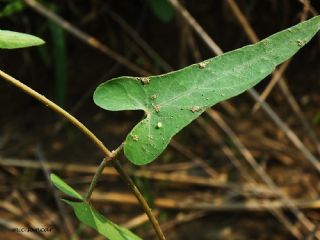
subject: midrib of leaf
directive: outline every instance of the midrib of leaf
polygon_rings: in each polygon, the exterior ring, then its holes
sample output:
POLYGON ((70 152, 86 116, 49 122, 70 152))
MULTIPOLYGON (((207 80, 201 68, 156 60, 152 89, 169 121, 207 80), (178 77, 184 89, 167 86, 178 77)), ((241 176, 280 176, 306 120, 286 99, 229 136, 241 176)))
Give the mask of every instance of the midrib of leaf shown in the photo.
MULTIPOLYGON (((248 61, 244 63, 237 65, 235 69, 229 68, 228 70, 224 71, 217 77, 212 77, 215 75, 215 71, 211 71, 210 65, 205 68, 201 71, 206 71, 207 75, 211 77, 212 81, 206 81, 200 82, 200 86, 196 83, 194 83, 193 87, 186 92, 182 92, 179 96, 179 94, 168 100, 164 100, 163 102, 158 103, 159 107, 163 107, 180 99, 184 97, 189 96, 193 93, 198 92, 199 89, 203 94, 203 91, 214 92, 218 92, 225 89, 231 89, 235 86, 229 86, 217 88, 213 87, 214 82, 218 82, 222 79, 226 78, 226 76, 229 76, 236 72, 240 76, 249 68, 255 64, 252 64, 259 60, 263 60, 267 57, 264 55, 256 55, 248 61)), ((251 82, 241 83, 237 86, 252 85, 256 82, 259 77, 255 77, 251 82)), ((252 48, 256 46, 251 45, 241 49, 235 50, 228 53, 228 54, 232 54, 236 52, 242 52, 246 48, 252 48)), ((212 61, 217 60, 217 58, 211 60, 207 60, 208 65, 212 64, 212 61)), ((276 67, 272 67, 272 68, 265 72, 273 71, 276 67)), ((271 55, 270 52, 274 52, 272 47, 267 55, 271 55)), ((263 44, 263 41, 259 42, 263 44)), ((266 60, 270 62, 270 59, 266 60)), ((276 65, 273 62, 272 65, 276 65)), ((198 65, 197 63, 192 65, 198 65)), ((169 87, 167 91, 170 91, 169 87)), ((183 107, 180 104, 179 107, 183 107)), ((184 69, 178 70, 183 71, 184 69)))

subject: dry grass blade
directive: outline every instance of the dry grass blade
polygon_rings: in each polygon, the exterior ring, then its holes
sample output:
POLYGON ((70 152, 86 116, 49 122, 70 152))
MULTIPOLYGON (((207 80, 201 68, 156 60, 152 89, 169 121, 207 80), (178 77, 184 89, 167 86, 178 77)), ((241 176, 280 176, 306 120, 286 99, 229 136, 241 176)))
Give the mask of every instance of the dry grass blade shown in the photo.
MULTIPOLYGON (((309 219, 305 217, 303 213, 299 211, 291 200, 278 188, 274 182, 265 171, 257 162, 250 152, 242 143, 235 133, 233 131, 225 122, 218 113, 212 110, 206 111, 210 117, 217 123, 230 138, 237 148, 252 167, 258 174, 265 183, 275 192, 280 196, 283 201, 288 207, 295 215, 299 221, 304 224, 307 229, 310 230, 313 228, 313 223, 309 219)), ((319 237, 320 239, 320 234, 319 237)))
MULTIPOLYGON (((26 229, 27 227, 25 225, 21 224, 20 223, 15 221, 9 220, 0 219, 0 225, 12 231, 12 229, 26 229)), ((45 238, 41 237, 38 235, 32 232, 23 231, 17 231, 17 235, 22 235, 20 236, 27 239, 38 240, 45 240, 45 238)))
POLYGON ((211 178, 216 179, 217 179, 218 174, 217 173, 205 160, 195 155, 194 152, 191 151, 187 148, 182 145, 176 141, 175 140, 171 140, 170 145, 181 153, 186 157, 192 161, 193 161, 196 166, 200 166, 211 178))
MULTIPOLYGON (((146 214, 144 213, 136 216, 125 223, 124 223, 120 225, 126 228, 132 229, 141 226, 143 224, 148 222, 148 218, 146 214)), ((159 211, 155 209, 153 211, 155 216, 158 217, 159 213, 159 211)))
MULTIPOLYGON (((154 203, 156 207, 161 208, 183 210, 189 210, 218 211, 254 211, 261 212, 268 211, 271 209, 288 209, 288 205, 281 200, 258 200, 254 199, 241 202, 227 202, 220 199, 209 201, 199 201, 200 195, 197 199, 187 198, 182 199, 178 198, 177 199, 164 197, 158 197, 154 199, 154 203)), ((137 205, 138 203, 136 199, 132 195, 124 193, 116 192, 102 192, 96 191, 91 198, 95 202, 108 202, 120 204, 124 204, 137 205)), ((320 209, 320 200, 292 200, 294 204, 300 209, 320 209)), ((203 198, 208 198, 208 196, 203 196, 203 198)), ((213 195, 211 199, 215 199, 213 195)))
POLYGON ((244 31, 252 42, 258 42, 259 40, 259 39, 256 34, 253 30, 244 14, 242 12, 234 0, 227 0, 227 2, 231 9, 234 14, 240 23, 243 28, 244 31))
MULTIPOLYGON (((14 191, 14 196, 19 205, 22 214, 19 216, 24 216, 23 220, 27 222, 32 228, 37 229, 35 228, 46 229, 49 225, 46 218, 46 220, 39 220, 39 219, 35 213, 33 213, 32 206, 29 201, 27 201, 18 191, 14 191)), ((44 232, 40 232, 43 236, 47 238, 51 236, 53 234, 48 231, 42 231, 44 232)))
POLYGON ((116 22, 117 22, 122 29, 136 42, 138 46, 139 46, 146 51, 145 52, 154 60, 154 62, 159 64, 163 69, 163 70, 168 71, 172 70, 171 66, 143 39, 141 37, 126 21, 117 14, 110 9, 107 9, 107 12, 110 17, 116 22))
POLYGON ((182 7, 178 0, 169 0, 169 1, 178 11, 184 18, 188 20, 189 26, 190 24, 195 31, 203 40, 207 46, 211 49, 218 55, 224 54, 223 53, 223 51, 221 49, 212 39, 203 29, 198 23, 185 8, 182 7))
MULTIPOLYGON (((249 184, 247 185, 245 184, 239 188, 239 185, 228 182, 227 183, 225 178, 220 179, 214 178, 214 179, 206 177, 192 176, 184 174, 159 172, 155 169, 153 170, 144 169, 136 171, 131 175, 138 177, 153 180, 155 180, 182 184, 200 186, 205 186, 210 187, 236 190, 239 189, 248 193, 253 192, 260 194, 272 196, 276 196, 266 186, 259 184, 249 184)), ((54 162, 45 163, 46 168, 52 170, 79 173, 84 173, 91 174, 95 171, 96 167, 94 165, 74 164, 66 164, 54 162)), ((27 168, 33 168, 40 169, 43 167, 39 162, 28 159, 8 159, 0 158, 0 165, 5 166, 11 166, 27 168)), ((107 167, 104 170, 103 174, 111 176, 118 176, 117 172, 113 168, 107 167)))
MULTIPOLYGON (((162 224, 162 227, 165 232, 169 232, 169 230, 173 229, 179 225, 189 222, 194 221, 201 218, 206 216, 209 213, 206 211, 193 211, 190 213, 185 213, 179 212, 174 219, 168 221, 162 224)), ((151 232, 147 232, 145 235, 145 237, 146 237, 153 234, 151 232)))
POLYGON ((303 10, 300 16, 301 16, 301 21, 302 21, 307 18, 308 13, 310 13, 314 16, 320 15, 319 14, 311 4, 309 0, 297 0, 303 4, 303 10))
POLYGON ((288 138, 301 152, 309 161, 315 168, 319 173, 320 171, 320 163, 319 161, 310 151, 299 138, 288 126, 272 109, 268 104, 260 99, 260 95, 253 89, 248 90, 248 91, 253 98, 260 103, 261 106, 264 110, 270 117, 281 130, 285 133, 288 138))
MULTIPOLYGON (((257 185, 257 181, 250 175, 246 169, 246 168, 242 162, 236 158, 234 153, 233 152, 228 146, 223 144, 221 147, 222 150, 232 163, 246 180, 250 183, 253 183, 253 185, 257 185)), ((289 219, 286 216, 281 209, 270 208, 269 210, 292 234, 294 236, 298 239, 302 239, 302 235, 295 225, 293 225, 289 219)), ((198 122, 203 128, 213 142, 216 142, 217 137, 221 138, 219 133, 212 127, 207 123, 205 122, 203 118, 199 117, 198 122)), ((273 188, 269 186, 271 191, 275 194, 275 196, 279 197, 278 193, 274 191, 274 189, 273 188)), ((243 150, 237 146, 239 150, 239 151, 243 153, 243 150)), ((263 176, 261 177, 258 171, 258 175, 263 179, 263 176)), ((250 158, 251 154, 248 150, 250 158)))
POLYGON ((62 221, 60 225, 69 238, 72 236, 75 240, 79 239, 78 238, 77 236, 72 233, 75 233, 75 230, 72 224, 70 217, 67 212, 64 205, 62 203, 59 198, 57 190, 54 187, 50 179, 51 170, 45 166, 45 163, 47 163, 43 150, 41 146, 42 145, 38 145, 36 152, 37 157, 41 165, 50 189, 52 193, 60 214, 62 221))

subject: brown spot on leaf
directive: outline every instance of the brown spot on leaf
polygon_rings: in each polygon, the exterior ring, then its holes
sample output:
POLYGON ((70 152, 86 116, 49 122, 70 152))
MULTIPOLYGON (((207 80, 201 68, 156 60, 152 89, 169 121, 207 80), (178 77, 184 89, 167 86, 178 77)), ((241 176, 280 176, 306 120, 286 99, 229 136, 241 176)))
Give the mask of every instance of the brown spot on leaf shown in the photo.
POLYGON ((193 106, 191 110, 193 113, 198 112, 202 109, 198 106, 193 106))
POLYGON ((157 112, 160 112, 160 106, 155 104, 152 104, 153 108, 155 111, 155 112, 159 113, 157 112))
POLYGON ((150 83, 150 78, 148 77, 138 77, 137 80, 139 81, 144 85, 146 85, 150 83))
POLYGON ((305 45, 305 41, 301 40, 297 40, 296 42, 299 47, 301 47, 305 45))
POLYGON ((132 135, 133 142, 134 141, 139 141, 139 136, 135 135, 132 135))
POLYGON ((206 62, 200 62, 199 65, 200 70, 201 69, 205 68, 208 63, 206 62))

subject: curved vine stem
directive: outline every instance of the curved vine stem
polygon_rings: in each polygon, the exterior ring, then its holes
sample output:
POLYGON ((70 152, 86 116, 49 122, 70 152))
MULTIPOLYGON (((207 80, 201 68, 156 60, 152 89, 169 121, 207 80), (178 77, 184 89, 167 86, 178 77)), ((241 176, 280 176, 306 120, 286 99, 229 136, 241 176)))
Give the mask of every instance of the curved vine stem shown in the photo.
POLYGON ((121 177, 126 183, 130 188, 134 194, 147 215, 156 233, 159 240, 165 240, 165 237, 158 222, 140 191, 139 190, 132 180, 124 170, 118 160, 115 159, 115 158, 122 148, 122 146, 111 152, 94 133, 89 130, 86 126, 73 116, 69 113, 47 98, 39 93, 18 80, 4 72, 0 69, 0 77, 12 85, 18 88, 30 96, 34 98, 39 101, 52 110, 66 119, 71 123, 83 133, 101 150, 105 157, 98 168, 93 178, 88 191, 85 197, 85 201, 88 202, 90 198, 95 186, 103 171, 107 163, 111 162, 121 177))

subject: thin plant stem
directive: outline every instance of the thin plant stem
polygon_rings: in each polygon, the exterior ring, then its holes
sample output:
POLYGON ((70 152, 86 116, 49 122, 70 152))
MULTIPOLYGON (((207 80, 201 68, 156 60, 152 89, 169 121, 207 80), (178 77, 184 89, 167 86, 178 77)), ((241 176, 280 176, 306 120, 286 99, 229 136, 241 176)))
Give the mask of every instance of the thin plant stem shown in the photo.
MULTIPOLYGON (((65 118, 88 137, 103 153, 106 156, 98 168, 98 169, 94 176, 88 192, 86 197, 89 195, 88 199, 85 199, 88 201, 98 180, 101 175, 104 168, 108 162, 115 158, 122 148, 121 145, 119 148, 112 152, 98 139, 96 135, 92 132, 83 124, 77 119, 66 111, 50 100, 36 91, 26 85, 13 77, 4 72, 0 69, 0 77, 7 82, 21 90, 30 96, 36 99, 55 112, 65 118)), ((113 160, 112 162, 115 168, 118 172, 121 177, 127 184, 131 189, 134 194, 147 215, 156 233, 159 240, 166 240, 160 226, 143 196, 130 177, 126 173, 119 162, 117 160, 113 160)))
POLYGON ((93 133, 83 124, 77 119, 66 111, 50 100, 43 95, 42 95, 34 90, 23 83, 4 72, 0 70, 0 77, 12 85, 13 85, 32 97, 36 99, 55 112, 65 118, 82 132, 102 151, 105 156, 109 157, 113 156, 110 150, 106 148, 104 144, 96 137, 94 133, 93 133))
POLYGON ((112 155, 109 157, 105 157, 101 162, 98 168, 95 173, 93 178, 91 182, 88 190, 84 198, 85 203, 86 202, 89 202, 94 189, 99 179, 102 174, 104 169, 110 161, 112 161, 120 152, 123 148, 123 144, 121 144, 116 150, 112 151, 112 155))
POLYGON ((145 212, 149 218, 149 219, 153 225, 157 235, 159 239, 164 240, 165 240, 165 237, 161 229, 157 220, 154 216, 151 209, 143 196, 140 192, 138 188, 130 177, 129 177, 120 164, 118 160, 115 159, 115 160, 111 162, 116 170, 117 170, 121 177, 127 184, 143 207, 145 212))

